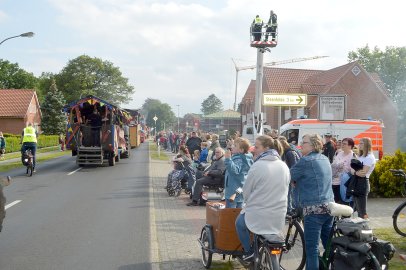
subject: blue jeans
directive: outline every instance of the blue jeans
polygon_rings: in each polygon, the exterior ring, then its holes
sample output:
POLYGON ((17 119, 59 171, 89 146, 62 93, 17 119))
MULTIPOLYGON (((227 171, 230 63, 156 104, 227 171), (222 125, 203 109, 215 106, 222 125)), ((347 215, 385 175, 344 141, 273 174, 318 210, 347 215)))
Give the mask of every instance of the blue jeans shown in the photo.
POLYGON ((224 200, 226 201, 226 208, 242 208, 242 206, 243 202, 239 202, 231 201, 228 199, 224 200))
POLYGON ((331 232, 333 217, 328 214, 313 214, 304 216, 304 232, 306 255, 306 270, 315 270, 319 269, 319 258, 318 260, 319 252, 319 241, 321 238, 324 249, 326 248, 327 242, 331 232))
POLYGON ((239 216, 237 217, 235 225, 236 225, 236 229, 239 239, 243 246, 245 253, 247 253, 247 254, 251 252, 251 245, 250 236, 250 232, 246 225, 245 220, 245 213, 243 214, 239 214, 239 216))

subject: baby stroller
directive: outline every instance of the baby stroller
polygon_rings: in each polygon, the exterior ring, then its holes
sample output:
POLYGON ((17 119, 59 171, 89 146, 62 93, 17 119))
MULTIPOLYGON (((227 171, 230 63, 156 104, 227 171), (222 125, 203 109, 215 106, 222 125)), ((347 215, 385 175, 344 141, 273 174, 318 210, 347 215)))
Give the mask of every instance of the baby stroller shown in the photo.
POLYGON ((174 170, 168 174, 167 184, 166 188, 169 196, 173 196, 178 197, 181 193, 182 189, 184 189, 186 194, 190 194, 194 183, 196 179, 195 173, 191 165, 180 162, 175 162, 174 170))

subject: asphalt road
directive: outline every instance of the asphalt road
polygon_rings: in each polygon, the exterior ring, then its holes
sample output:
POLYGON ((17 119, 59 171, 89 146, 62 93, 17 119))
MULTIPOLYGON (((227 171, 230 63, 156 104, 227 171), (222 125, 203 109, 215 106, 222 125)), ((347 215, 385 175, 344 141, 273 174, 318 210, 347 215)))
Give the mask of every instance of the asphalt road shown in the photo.
POLYGON ((37 172, 31 177, 25 177, 23 168, 8 172, 13 178, 12 184, 5 189, 7 204, 17 203, 7 209, 7 214, 0 237, 0 270, 46 270, 50 269, 61 270, 87 269, 108 270, 150 269, 150 240, 148 162, 147 144, 143 144, 141 148, 133 149, 129 159, 123 159, 113 167, 86 167, 74 172, 78 167, 74 157, 66 156, 37 165, 37 172))

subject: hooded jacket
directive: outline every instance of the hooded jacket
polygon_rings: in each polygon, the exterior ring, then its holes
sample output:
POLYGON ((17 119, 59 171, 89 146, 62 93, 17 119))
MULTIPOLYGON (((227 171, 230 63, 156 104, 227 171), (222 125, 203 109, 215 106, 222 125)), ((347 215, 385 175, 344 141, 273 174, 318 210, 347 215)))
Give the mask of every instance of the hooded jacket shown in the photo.
POLYGON ((243 188, 244 200, 244 204, 241 213, 245 213, 245 222, 249 230, 256 234, 281 234, 285 224, 285 218, 287 210, 287 202, 288 188, 290 180, 290 174, 289 169, 285 163, 277 157, 272 155, 267 155, 255 161, 249 171, 243 188))

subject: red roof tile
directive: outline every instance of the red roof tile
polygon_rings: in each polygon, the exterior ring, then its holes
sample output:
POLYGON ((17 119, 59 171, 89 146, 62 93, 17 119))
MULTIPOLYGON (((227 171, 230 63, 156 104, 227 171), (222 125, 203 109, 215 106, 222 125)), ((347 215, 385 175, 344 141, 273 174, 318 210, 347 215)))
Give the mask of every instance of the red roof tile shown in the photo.
POLYGON ((255 96, 256 80, 251 80, 251 81, 248 87, 242 100, 244 100, 253 99, 255 96))
POLYGON ((279 68, 272 68, 264 67, 264 82, 263 93, 284 93, 289 92, 289 89, 296 88, 300 87, 302 83, 303 83, 311 76, 321 73, 323 71, 317 70, 291 69, 279 68))
POLYGON ((34 90, 28 89, 0 89, 0 117, 24 117, 27 113, 30 104, 32 100, 36 95, 34 90))

